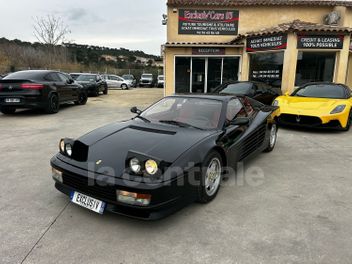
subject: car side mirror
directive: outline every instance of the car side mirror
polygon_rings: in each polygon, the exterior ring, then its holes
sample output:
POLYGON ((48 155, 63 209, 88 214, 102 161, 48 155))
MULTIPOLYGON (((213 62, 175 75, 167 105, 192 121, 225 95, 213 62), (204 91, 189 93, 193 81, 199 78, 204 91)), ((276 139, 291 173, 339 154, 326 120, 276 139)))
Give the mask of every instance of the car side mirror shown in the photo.
POLYGON ((67 83, 70 84, 74 83, 74 80, 73 79, 69 79, 68 78, 67 83))
POLYGON ((237 125, 239 126, 244 125, 248 125, 250 121, 251 120, 247 117, 239 117, 234 119, 229 123, 232 125, 237 125))
POLYGON ((140 110, 135 106, 131 108, 130 111, 135 114, 139 115, 143 112, 140 110))

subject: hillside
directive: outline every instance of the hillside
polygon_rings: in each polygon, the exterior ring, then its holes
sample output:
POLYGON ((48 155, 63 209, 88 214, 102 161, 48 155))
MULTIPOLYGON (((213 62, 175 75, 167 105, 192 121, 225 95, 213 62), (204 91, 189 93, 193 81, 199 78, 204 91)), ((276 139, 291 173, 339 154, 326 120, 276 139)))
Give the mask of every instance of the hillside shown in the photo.
POLYGON ((118 49, 114 48, 86 45, 71 43, 65 43, 59 46, 49 47, 40 43, 32 43, 19 40, 9 40, 5 38, 0 38, 0 72, 7 72, 21 69, 48 68, 59 69, 69 71, 114 71, 125 69, 133 69, 160 68, 160 64, 161 58, 154 55, 147 54, 139 50, 133 51, 123 48, 118 49))

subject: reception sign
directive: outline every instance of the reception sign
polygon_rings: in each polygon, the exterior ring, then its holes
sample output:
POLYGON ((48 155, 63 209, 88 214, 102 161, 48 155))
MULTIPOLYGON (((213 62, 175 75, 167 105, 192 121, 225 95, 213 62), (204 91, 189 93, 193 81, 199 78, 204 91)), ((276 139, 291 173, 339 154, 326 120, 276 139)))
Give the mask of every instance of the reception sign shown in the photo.
POLYGON ((263 51, 270 50, 275 50, 286 49, 287 45, 287 35, 285 34, 277 34, 279 35, 263 36, 247 37, 247 52, 263 51))
POLYGON ((299 48, 312 49, 341 49, 343 48, 344 36, 342 35, 298 35, 297 41, 298 39, 297 47, 299 48))
POLYGON ((203 10, 183 9, 179 9, 179 34, 204 35, 238 35, 239 14, 239 10, 203 10))
POLYGON ((204 47, 206 48, 192 48, 192 55, 225 55, 225 48, 208 48, 204 47))

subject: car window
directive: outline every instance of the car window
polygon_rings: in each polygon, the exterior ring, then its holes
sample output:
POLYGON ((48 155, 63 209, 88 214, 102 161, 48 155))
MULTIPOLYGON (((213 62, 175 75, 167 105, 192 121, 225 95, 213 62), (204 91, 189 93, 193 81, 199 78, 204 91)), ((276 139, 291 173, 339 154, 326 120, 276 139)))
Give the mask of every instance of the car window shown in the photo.
POLYGON ((241 117, 246 117, 247 115, 243 105, 242 104, 240 100, 236 98, 230 101, 227 106, 226 119, 229 122, 236 118, 241 117))
POLYGON ((93 82, 95 82, 96 78, 96 76, 94 75, 80 75, 77 79, 77 81, 93 82))
POLYGON ((60 82, 62 81, 58 74, 56 73, 50 73, 45 76, 45 80, 53 82, 60 82))
POLYGON ((56 73, 59 77, 62 82, 68 82, 69 78, 65 75, 61 73, 56 73))
POLYGON ((123 81, 123 79, 118 77, 117 78, 118 81, 123 81))
POLYGON ((308 85, 298 89, 294 92, 292 96, 303 97, 323 98, 344 99, 346 98, 346 92, 345 88, 341 85, 327 84, 311 84, 313 85, 308 85))
POLYGON ((255 112, 250 102, 249 103, 249 99, 245 97, 246 98, 242 98, 240 99, 248 116, 251 116, 255 112))

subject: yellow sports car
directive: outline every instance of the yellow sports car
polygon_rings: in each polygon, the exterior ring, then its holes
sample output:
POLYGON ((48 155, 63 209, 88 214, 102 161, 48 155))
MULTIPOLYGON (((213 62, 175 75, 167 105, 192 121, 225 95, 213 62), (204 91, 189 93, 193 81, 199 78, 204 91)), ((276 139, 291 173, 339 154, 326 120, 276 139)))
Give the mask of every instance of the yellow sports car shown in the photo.
POLYGON ((275 113, 275 118, 279 124, 288 125, 293 125, 313 127, 334 128, 346 131, 350 130, 352 115, 352 105, 351 90, 346 86, 341 84, 327 83, 309 83, 297 89, 290 95, 281 96, 276 98, 273 103, 274 106, 279 106, 279 109, 275 113))

